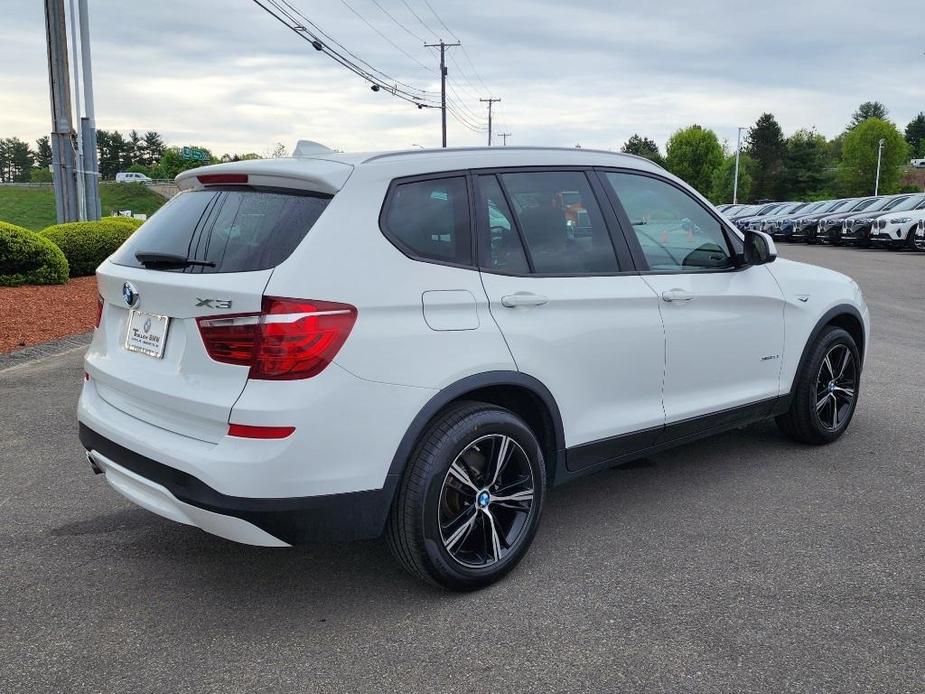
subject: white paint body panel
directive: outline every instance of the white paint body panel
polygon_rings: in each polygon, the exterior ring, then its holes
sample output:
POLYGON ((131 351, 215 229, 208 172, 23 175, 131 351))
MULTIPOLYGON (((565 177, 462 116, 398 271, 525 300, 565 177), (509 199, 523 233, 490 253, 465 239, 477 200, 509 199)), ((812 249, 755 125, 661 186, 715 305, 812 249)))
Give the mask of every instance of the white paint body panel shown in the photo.
MULTIPOLYGON (((87 380, 78 405, 79 421, 120 446, 194 476, 224 495, 266 499, 316 496, 382 488, 399 443, 415 417, 435 394, 464 378, 493 371, 519 371, 540 380, 554 396, 562 417, 567 447, 654 427, 674 421, 788 392, 807 339, 820 317, 833 306, 847 304, 859 310, 868 329, 868 312, 856 284, 841 274, 784 260, 737 272, 690 275, 625 275, 606 277, 509 277, 409 259, 379 230, 378 217, 389 185, 396 177, 502 166, 620 166, 674 178, 650 162, 635 157, 583 150, 483 148, 402 153, 386 156, 326 154, 318 158, 240 162, 188 171, 177 179, 182 190, 199 188, 198 174, 246 172, 254 184, 283 185, 336 194, 323 214, 291 256, 272 271, 226 274, 167 273, 102 264, 97 278, 107 306, 86 357, 87 380), (263 295, 344 302, 358 308, 353 331, 329 367, 309 380, 249 381, 247 368, 216 363, 206 354, 194 317, 259 310, 263 295), (163 360, 130 353, 120 347, 127 311, 121 301, 121 284, 133 281, 142 296, 141 309, 172 317, 163 360), (227 423, 296 427, 294 435, 277 441, 227 437, 227 423), (499 299, 522 291, 548 297, 542 306, 508 308, 499 299), (668 305, 660 299, 662 290, 690 290, 697 298, 685 305, 668 305), (197 297, 232 299, 232 311, 194 307, 197 297)), ((166 516, 239 541, 273 544, 237 523, 203 515, 109 461, 107 476, 120 493, 166 516)))
POLYGON ((665 422, 662 401, 662 380, 664 368, 664 333, 657 306, 657 296, 638 275, 602 277, 515 277, 483 273, 484 286, 491 300, 491 310, 509 345, 519 370, 538 379, 550 390, 560 409, 567 447, 625 433, 660 426, 665 422), (538 306, 505 307, 499 299, 521 292, 536 294, 549 300, 538 306))
POLYGON ((658 302, 667 338, 664 400, 667 422, 670 423, 778 396, 781 361, 784 349, 784 304, 780 289, 765 265, 727 272, 646 275, 645 280, 658 296, 678 289, 694 297, 688 301, 658 302))

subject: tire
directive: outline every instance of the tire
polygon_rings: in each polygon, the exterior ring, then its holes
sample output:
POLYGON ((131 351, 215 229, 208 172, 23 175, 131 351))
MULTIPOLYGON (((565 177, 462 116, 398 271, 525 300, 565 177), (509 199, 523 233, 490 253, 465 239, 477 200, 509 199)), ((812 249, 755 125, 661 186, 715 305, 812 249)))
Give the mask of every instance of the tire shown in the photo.
POLYGON ((913 237, 912 246, 913 249, 918 252, 925 252, 925 236, 919 236, 917 230, 918 229, 911 229, 909 234, 913 237))
POLYGON ((522 419, 510 411, 494 405, 476 402, 461 402, 446 408, 427 428, 411 456, 392 506, 385 534, 393 554, 409 573, 437 586, 458 591, 476 590, 500 580, 518 564, 530 547, 540 520, 546 489, 545 460, 537 437, 522 419), (504 461, 497 475, 495 463, 500 456, 504 461))
POLYGON ((904 243, 901 243, 899 247, 905 247, 912 251, 920 250, 916 246, 916 233, 917 225, 913 224, 910 228, 908 232, 904 243))
POLYGON ((776 418, 776 422, 785 435, 799 442, 815 445, 828 444, 838 439, 848 427, 855 411, 859 394, 861 363, 857 346, 853 338, 846 330, 833 326, 828 326, 811 346, 809 355, 796 377, 790 409, 776 418), (848 354, 848 362, 841 362, 848 354))

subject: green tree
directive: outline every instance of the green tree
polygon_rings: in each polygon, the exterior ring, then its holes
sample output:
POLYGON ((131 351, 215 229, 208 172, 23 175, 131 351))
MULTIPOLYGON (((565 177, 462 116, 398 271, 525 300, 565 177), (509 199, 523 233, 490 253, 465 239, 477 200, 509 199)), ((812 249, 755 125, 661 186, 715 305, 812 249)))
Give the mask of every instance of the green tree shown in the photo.
POLYGON ((144 165, 144 144, 141 135, 133 128, 128 134, 128 138, 126 142, 126 162, 129 166, 134 165, 144 165))
POLYGON ((621 148, 621 152, 640 156, 652 160, 660 165, 664 165, 664 160, 655 141, 649 138, 634 134, 625 142, 621 148))
POLYGON ((882 154, 879 193, 884 194, 898 191, 901 174, 901 166, 907 159, 908 145, 896 126, 890 122, 877 118, 869 118, 854 128, 845 136, 841 162, 838 170, 839 180, 843 187, 844 194, 851 196, 867 195, 873 192, 875 183, 879 140, 884 139, 882 154))
POLYGON ((0 139, 0 181, 7 182, 29 182, 33 160, 33 155, 27 143, 14 136, 13 138, 0 139))
POLYGON ((784 178, 785 184, 784 197, 796 200, 807 200, 822 196, 828 182, 827 171, 829 156, 829 145, 824 136, 813 130, 800 129, 786 139, 785 174, 784 178))
POLYGON ((144 144, 143 148, 144 154, 144 161, 140 162, 146 166, 152 167, 157 165, 166 150, 166 146, 160 134, 155 131, 146 131, 143 137, 144 144))
POLYGON ((751 193, 751 198, 755 200, 771 199, 780 201, 785 186, 783 180, 786 145, 781 127, 772 114, 764 112, 749 130, 746 140, 746 152, 755 163, 754 176, 751 193))
POLYGON ((889 112, 885 105, 877 101, 868 101, 861 104, 853 114, 847 129, 851 130, 864 121, 871 118, 876 118, 882 120, 886 120, 889 112))
POLYGON ((128 154, 128 146, 124 137, 119 131, 97 130, 97 139, 99 170, 102 178, 113 179, 117 173, 122 171, 131 163, 128 154))
POLYGON ((198 149, 204 151, 206 155, 206 160, 183 159, 182 154, 182 147, 170 147, 166 148, 157 165, 152 170, 152 178, 171 179, 181 172, 186 170, 220 162, 213 157, 210 151, 204 148, 191 145, 187 147, 198 149))
POLYGON ((47 136, 43 136, 36 140, 35 161, 35 166, 47 169, 52 163, 52 152, 49 137, 47 136))
POLYGON ((910 148, 910 156, 913 158, 925 158, 925 112, 920 112, 917 116, 910 121, 905 130, 905 138, 910 148))
POLYGON ((711 195, 714 175, 723 162, 723 150, 716 135, 712 130, 704 129, 697 124, 673 133, 666 146, 666 165, 669 171, 683 179, 704 195, 711 195))
MULTIPOLYGON (((714 173, 712 184, 712 192, 709 198, 716 204, 732 202, 735 183, 735 153, 725 158, 720 166, 714 173)), ((753 178, 754 162, 747 154, 740 155, 737 193, 736 197, 739 202, 751 199, 751 190, 753 178)))

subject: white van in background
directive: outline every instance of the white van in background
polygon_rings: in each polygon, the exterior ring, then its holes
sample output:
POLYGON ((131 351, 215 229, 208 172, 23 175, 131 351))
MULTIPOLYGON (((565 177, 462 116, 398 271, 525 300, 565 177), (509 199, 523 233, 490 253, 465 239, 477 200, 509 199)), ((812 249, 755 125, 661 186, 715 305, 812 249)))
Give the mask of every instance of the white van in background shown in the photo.
POLYGON ((914 168, 925 168, 925 157, 920 159, 912 159, 909 164, 914 168))
POLYGON ((144 174, 137 172, 120 172, 116 174, 115 182, 126 183, 151 183, 152 179, 144 174))

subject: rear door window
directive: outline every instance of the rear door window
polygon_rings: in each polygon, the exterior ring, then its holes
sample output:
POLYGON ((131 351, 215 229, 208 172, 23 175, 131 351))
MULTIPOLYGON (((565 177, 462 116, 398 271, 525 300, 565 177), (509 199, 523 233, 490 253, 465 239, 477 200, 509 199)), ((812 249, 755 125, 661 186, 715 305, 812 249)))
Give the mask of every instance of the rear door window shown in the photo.
POLYGON ((180 193, 172 199, 133 234, 112 257, 112 261, 119 265, 183 272, 206 273, 246 272, 273 268, 285 260, 300 243, 328 205, 332 196, 296 191, 236 187, 227 189, 208 189, 180 193), (183 258, 193 262, 187 266, 139 262, 135 254, 149 254, 183 258))
POLYGON ((533 272, 540 274, 594 275, 618 272, 619 268, 613 244, 592 190, 583 172, 570 171, 505 173, 499 177, 512 210, 514 219, 526 245, 533 272))

